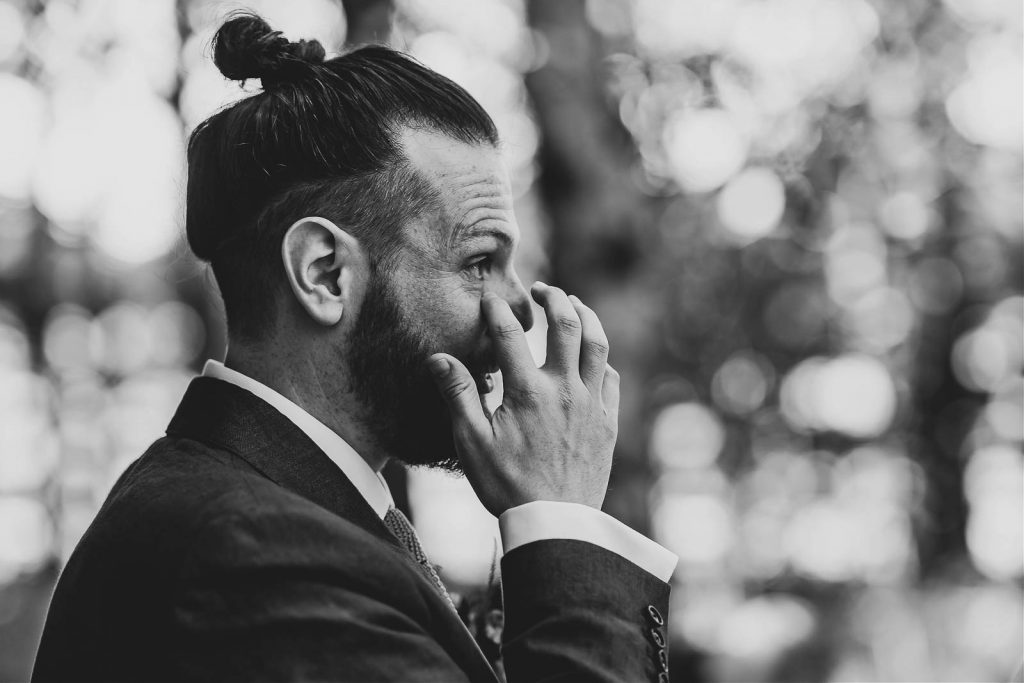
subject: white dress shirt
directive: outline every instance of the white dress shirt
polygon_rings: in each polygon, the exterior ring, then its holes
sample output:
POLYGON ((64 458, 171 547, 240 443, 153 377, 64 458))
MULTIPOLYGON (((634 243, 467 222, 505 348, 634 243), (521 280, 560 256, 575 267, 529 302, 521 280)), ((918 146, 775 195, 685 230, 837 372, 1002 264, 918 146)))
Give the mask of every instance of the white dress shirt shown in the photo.
MULTIPOLYGON (((605 513, 581 504, 547 501, 536 501, 509 509, 499 517, 499 526, 504 552, 534 541, 556 539, 568 539, 588 542, 620 555, 663 581, 668 581, 678 561, 678 556, 605 513)), ((381 519, 393 505, 393 498, 383 478, 340 436, 296 404, 265 385, 214 360, 207 360, 202 375, 231 383, 252 393, 272 406, 304 432, 342 471, 381 519)))

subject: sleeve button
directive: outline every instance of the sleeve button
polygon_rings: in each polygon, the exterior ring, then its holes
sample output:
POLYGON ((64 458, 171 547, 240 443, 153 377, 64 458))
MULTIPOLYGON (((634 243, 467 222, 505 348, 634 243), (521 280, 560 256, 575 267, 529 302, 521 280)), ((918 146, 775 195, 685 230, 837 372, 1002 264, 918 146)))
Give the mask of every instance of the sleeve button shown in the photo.
POLYGON ((667 656, 665 650, 662 649, 658 651, 658 662, 662 670, 662 672, 667 674, 668 670, 668 665, 667 656))
POLYGON ((663 617, 656 607, 653 605, 648 605, 647 610, 649 617, 653 623, 659 626, 663 626, 665 622, 663 617))
POLYGON ((650 638, 655 645, 660 648, 664 648, 666 643, 665 637, 659 630, 655 628, 651 628, 649 631, 650 638))
POLYGON ((659 673, 657 681, 660 683, 670 683, 670 681, 668 673, 663 671, 659 673))

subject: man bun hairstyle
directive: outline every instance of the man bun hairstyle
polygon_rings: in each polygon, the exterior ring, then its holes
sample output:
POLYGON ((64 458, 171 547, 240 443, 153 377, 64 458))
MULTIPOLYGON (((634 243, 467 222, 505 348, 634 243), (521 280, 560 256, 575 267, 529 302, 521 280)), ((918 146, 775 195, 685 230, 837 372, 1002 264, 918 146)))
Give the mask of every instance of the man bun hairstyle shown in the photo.
POLYGON ((270 88, 279 83, 295 80, 313 72, 312 66, 323 63, 326 54, 322 45, 317 40, 289 42, 280 31, 274 31, 261 17, 243 13, 235 16, 220 27, 214 38, 214 62, 224 76, 233 80, 261 79, 264 88, 270 88))
POLYGON ((422 127, 470 144, 498 144, 498 134, 491 118, 463 88, 402 53, 383 46, 365 46, 326 60, 323 46, 317 41, 290 42, 255 14, 235 14, 219 28, 214 39, 214 60, 224 77, 235 80, 261 79, 262 91, 222 109, 197 126, 189 138, 186 213, 186 233, 190 248, 199 258, 210 263, 224 301, 230 335, 253 340, 265 334, 274 322, 279 292, 286 290, 280 247, 284 233, 294 221, 311 214, 325 217, 357 237, 368 253, 374 271, 388 270, 403 240, 402 226, 437 202, 432 186, 410 169, 398 139, 403 126, 422 127))

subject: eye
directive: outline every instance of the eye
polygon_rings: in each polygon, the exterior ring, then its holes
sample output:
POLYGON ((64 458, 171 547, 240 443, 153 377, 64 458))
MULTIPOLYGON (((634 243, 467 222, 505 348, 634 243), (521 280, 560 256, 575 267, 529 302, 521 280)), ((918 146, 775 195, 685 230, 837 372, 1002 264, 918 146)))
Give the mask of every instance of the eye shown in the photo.
POLYGON ((490 274, 493 261, 492 257, 488 255, 476 259, 469 263, 468 270, 475 279, 482 280, 486 278, 486 276, 490 274))

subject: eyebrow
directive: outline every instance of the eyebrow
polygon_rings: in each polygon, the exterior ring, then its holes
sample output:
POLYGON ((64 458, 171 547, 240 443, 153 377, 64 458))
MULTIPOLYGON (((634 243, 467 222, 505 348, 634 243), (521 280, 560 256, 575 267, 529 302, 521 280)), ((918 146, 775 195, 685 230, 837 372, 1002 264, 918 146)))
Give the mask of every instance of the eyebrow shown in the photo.
POLYGON ((458 242, 476 238, 491 237, 497 240, 507 247, 511 247, 515 240, 507 231, 491 226, 470 225, 460 224, 455 228, 449 241, 449 247, 454 249, 458 242))

